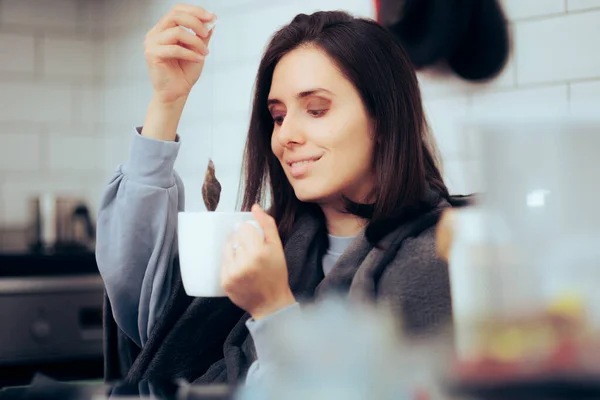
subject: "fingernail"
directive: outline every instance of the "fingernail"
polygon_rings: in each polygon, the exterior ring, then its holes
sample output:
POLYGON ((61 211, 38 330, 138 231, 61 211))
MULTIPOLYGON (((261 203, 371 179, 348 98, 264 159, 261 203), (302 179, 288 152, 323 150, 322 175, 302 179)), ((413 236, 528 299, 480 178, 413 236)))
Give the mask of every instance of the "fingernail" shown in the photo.
POLYGON ((205 54, 203 55, 208 55, 210 52, 208 48, 205 48, 203 52, 205 54))
POLYGON ((198 63, 199 62, 200 62, 205 60, 205 57, 201 55, 198 55, 196 59, 198 63))
POLYGON ((209 22, 207 22, 206 21, 205 26, 208 32, 210 32, 216 26, 217 22, 216 18, 209 22))

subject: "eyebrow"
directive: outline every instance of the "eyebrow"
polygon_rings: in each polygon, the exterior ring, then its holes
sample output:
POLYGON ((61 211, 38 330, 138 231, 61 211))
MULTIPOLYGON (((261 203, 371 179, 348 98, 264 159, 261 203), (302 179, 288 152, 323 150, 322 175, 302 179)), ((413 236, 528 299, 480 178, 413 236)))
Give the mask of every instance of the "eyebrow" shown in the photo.
MULTIPOLYGON (((335 94, 328 90, 323 88, 317 88, 301 92, 295 96, 297 99, 301 99, 307 97, 317 94, 321 92, 327 93, 333 96, 335 96, 335 94)), ((276 104, 284 104, 281 100, 273 98, 274 99, 268 99, 267 104, 269 106, 276 104)))

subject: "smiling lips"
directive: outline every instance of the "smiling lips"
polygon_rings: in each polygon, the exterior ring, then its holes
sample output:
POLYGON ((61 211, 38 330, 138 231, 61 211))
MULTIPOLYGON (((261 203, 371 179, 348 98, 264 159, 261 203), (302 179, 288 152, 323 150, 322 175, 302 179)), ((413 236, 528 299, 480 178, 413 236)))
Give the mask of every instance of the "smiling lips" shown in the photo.
POLYGON ((290 161, 286 162, 289 167, 290 173, 293 178, 298 178, 307 173, 314 164, 321 159, 322 155, 308 158, 297 159, 290 161))

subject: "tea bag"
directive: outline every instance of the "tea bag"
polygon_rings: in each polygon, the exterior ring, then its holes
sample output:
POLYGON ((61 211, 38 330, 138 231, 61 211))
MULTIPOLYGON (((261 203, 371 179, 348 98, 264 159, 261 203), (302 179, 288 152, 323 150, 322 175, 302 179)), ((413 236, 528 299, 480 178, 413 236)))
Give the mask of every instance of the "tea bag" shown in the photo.
POLYGON ((220 199, 221 189, 221 185, 216 177, 215 171, 215 167, 212 159, 209 159, 208 167, 205 175, 205 179, 203 184, 202 189, 203 200, 206 207, 207 211, 215 211, 218 205, 220 199))

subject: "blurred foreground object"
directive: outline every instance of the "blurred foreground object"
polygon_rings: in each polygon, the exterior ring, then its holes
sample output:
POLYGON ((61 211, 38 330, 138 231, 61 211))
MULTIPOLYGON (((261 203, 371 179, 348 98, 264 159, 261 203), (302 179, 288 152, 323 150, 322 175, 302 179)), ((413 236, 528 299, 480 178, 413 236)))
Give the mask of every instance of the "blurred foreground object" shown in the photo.
POLYGON ((446 209, 443 213, 436 229, 436 246, 438 255, 445 261, 449 263, 450 250, 454 237, 454 226, 456 211, 452 209, 446 209))
POLYGON ((409 55, 417 70, 441 62, 446 62, 455 73, 464 79, 476 81, 488 80, 497 76, 505 66, 510 54, 510 42, 507 22, 502 9, 497 0, 379 0, 376 4, 378 22, 390 30, 398 39, 409 55))
MULTIPOLYGON (((570 394, 586 389, 600 398, 600 216, 596 201, 600 195, 600 182, 596 177, 600 164, 597 154, 600 143, 600 119, 572 117, 529 117, 516 120, 514 116, 482 119, 467 124, 466 129, 481 144, 485 193, 476 206, 456 212, 452 218, 451 242, 448 253, 453 299, 457 360, 453 370, 456 381, 473 393, 486 389, 502 390, 511 387, 523 391, 526 386, 536 394, 546 391, 557 397, 557 385, 570 394)), ((512 398, 514 393, 501 398, 512 398)))
POLYGON ((402 338, 395 319, 383 309, 352 303, 344 299, 330 298, 316 304, 304 307, 301 315, 295 315, 273 327, 269 334, 278 367, 261 385, 244 388, 238 397, 241 400, 270 399, 377 400, 403 400, 440 399, 435 380, 436 368, 445 362, 442 341, 438 342, 431 338, 420 341, 402 338))

